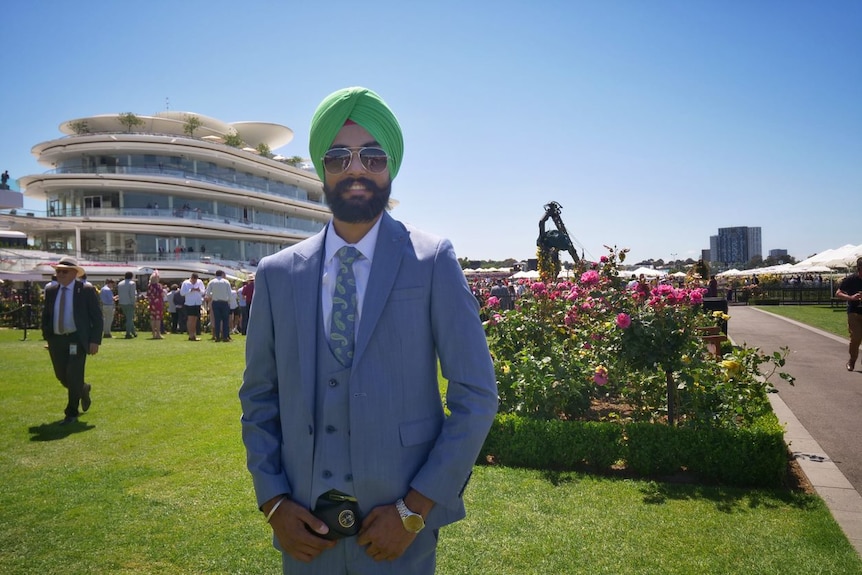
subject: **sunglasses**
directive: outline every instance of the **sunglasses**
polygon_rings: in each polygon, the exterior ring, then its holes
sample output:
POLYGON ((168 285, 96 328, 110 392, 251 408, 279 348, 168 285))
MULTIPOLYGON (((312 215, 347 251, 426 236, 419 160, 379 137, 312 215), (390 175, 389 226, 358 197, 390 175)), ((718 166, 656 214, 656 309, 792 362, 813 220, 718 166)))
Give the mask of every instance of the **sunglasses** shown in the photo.
POLYGON ((358 156, 361 163, 364 169, 372 173, 378 173, 382 172, 387 168, 388 162, 388 157, 385 151, 378 147, 361 147, 357 148, 339 147, 330 149, 325 153, 322 160, 325 171, 330 174, 335 175, 343 173, 348 169, 353 157, 354 153, 358 156))

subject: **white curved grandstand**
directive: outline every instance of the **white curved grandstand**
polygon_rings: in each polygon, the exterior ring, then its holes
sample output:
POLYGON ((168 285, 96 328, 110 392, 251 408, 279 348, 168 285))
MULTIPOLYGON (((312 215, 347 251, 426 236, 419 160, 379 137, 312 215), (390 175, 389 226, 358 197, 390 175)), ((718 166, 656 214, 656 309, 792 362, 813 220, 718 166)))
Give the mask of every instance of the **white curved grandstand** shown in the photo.
POLYGON ((59 126, 64 137, 34 145, 32 152, 48 172, 18 179, 25 196, 45 201, 45 213, 0 213, 5 228, 25 232, 32 246, 53 253, 69 253, 91 262, 132 263, 185 260, 201 261, 201 257, 255 264, 257 260, 320 231, 331 215, 324 201, 321 183, 314 172, 272 158, 271 151, 290 142, 294 133, 286 126, 265 122, 225 122, 195 113, 170 111, 148 116, 127 113, 91 116, 67 121, 59 126))

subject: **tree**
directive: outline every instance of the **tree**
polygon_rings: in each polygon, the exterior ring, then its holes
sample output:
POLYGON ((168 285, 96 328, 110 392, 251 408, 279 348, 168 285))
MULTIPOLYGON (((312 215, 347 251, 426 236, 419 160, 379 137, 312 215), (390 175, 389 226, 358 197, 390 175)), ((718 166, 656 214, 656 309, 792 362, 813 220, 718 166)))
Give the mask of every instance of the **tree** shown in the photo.
POLYGON ((193 115, 185 115, 185 122, 183 128, 185 134, 193 138, 195 130, 202 126, 203 122, 197 116, 193 115))
POLYGON ((68 126, 75 134, 80 135, 90 133, 88 124, 86 120, 78 120, 80 121, 69 122, 68 126))
POLYGON ((772 266, 784 264, 788 263, 793 264, 797 263, 795 257, 788 255, 782 255, 780 256, 769 256, 763 260, 764 266, 772 266))
POLYGON ((127 133, 131 133, 132 128, 144 125, 145 122, 135 114, 131 112, 127 112, 125 113, 120 113, 118 117, 119 121, 122 125, 126 127, 127 133))
POLYGON ((283 162, 294 167, 295 167, 304 162, 304 158, 300 156, 291 156, 291 157, 284 159, 283 162))
POLYGON ((256 150, 260 155, 268 158, 272 158, 271 148, 265 143, 261 143, 257 145, 256 150))
POLYGON ((223 138, 223 142, 224 144, 232 147, 239 148, 243 147, 244 143, 239 133, 235 131, 224 135, 223 138))
POLYGON ((751 257, 745 266, 746 269, 753 269, 758 268, 763 266, 763 257, 759 254, 751 257))
POLYGON ((689 270, 693 277, 699 275, 701 279, 707 280, 710 276, 710 270, 708 264, 704 260, 700 259, 693 265, 693 267, 689 270))

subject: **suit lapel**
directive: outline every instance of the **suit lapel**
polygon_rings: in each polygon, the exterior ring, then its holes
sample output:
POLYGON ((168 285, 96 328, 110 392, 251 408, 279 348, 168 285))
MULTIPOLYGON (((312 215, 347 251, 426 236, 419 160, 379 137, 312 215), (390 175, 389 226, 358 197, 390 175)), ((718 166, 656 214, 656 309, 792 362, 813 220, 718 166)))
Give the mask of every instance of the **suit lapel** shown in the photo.
MULTIPOLYGON (((294 309, 295 325, 288 327, 298 331, 296 338, 300 347, 300 363, 299 367, 300 381, 315 382, 316 372, 316 360, 317 334, 316 329, 310 333, 306 331, 309 326, 317 326, 317 317, 320 304, 320 285, 326 227, 324 230, 307 241, 293 254, 292 266, 289 272, 292 276, 286 279, 293 286, 295 297, 293 303, 294 309)), ((307 399, 314 408, 314 385, 302 387, 312 392, 307 399)))
POLYGON ((372 267, 365 293, 359 329, 355 346, 354 365, 360 360, 383 310, 396 279, 409 235, 400 223, 384 212, 382 218, 372 263, 372 267))

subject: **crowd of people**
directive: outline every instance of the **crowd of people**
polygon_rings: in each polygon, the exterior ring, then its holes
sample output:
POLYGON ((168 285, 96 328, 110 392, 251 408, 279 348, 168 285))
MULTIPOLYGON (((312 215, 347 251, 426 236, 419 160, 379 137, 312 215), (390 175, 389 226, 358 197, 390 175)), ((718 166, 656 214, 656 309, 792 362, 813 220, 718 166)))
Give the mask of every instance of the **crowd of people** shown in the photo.
POLYGON ((151 273, 145 290, 139 290, 132 273, 127 271, 123 280, 118 283, 111 279, 107 279, 99 292, 100 301, 104 323, 103 338, 111 338, 117 309, 122 317, 122 326, 116 326, 123 330, 125 339, 133 339, 137 337, 136 311, 140 301, 146 301, 151 339, 163 339, 165 334, 187 334, 190 341, 199 341, 203 332, 209 331, 216 342, 232 342, 231 335, 246 333, 249 307, 254 291, 254 274, 250 274, 247 280, 238 280, 233 284, 227 279, 223 270, 218 270, 215 277, 205 284, 195 272, 180 284, 162 282, 158 270, 151 273))

